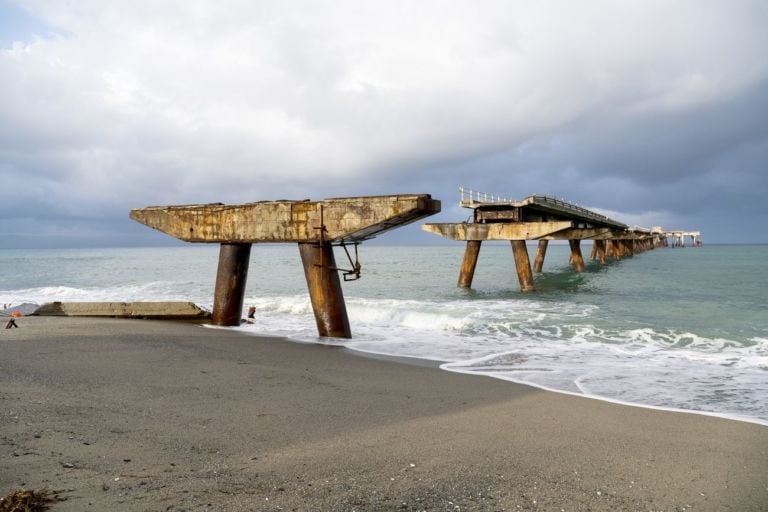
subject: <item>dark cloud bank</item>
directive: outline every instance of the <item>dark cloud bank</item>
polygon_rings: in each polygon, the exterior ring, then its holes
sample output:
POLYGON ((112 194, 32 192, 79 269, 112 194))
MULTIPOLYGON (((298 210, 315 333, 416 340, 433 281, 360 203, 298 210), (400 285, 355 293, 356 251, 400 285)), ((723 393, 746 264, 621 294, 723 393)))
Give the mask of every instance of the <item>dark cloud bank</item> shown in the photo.
MULTIPOLYGON (((338 3, 301 10, 268 3, 257 9, 247 3, 229 13, 202 2, 193 11, 140 3, 130 14, 94 1, 70 10, 33 2, 23 8, 51 30, 4 46, 0 59, 0 248, 154 245, 174 242, 127 219, 130 208, 150 205, 427 192, 443 200, 442 220, 460 220, 468 214, 457 207, 459 185, 515 197, 545 192, 605 211, 627 223, 702 230, 706 242, 768 242, 768 56, 768 11, 762 2, 739 2, 681 2, 653 4, 555 3, 537 7, 490 3, 483 13, 458 7, 429 11, 436 6, 385 3, 375 15, 338 3)), ((437 243, 439 239, 410 228, 384 236, 381 243, 437 243)))

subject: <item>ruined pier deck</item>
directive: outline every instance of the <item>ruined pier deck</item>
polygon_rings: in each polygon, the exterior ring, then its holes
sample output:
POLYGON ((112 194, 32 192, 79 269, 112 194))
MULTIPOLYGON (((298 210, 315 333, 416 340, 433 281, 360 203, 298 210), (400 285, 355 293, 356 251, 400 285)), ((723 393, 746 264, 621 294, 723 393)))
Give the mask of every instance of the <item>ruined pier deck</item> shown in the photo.
POLYGON ((451 240, 466 241, 466 247, 458 281, 458 287, 471 287, 481 244, 487 240, 510 240, 521 290, 527 292, 534 291, 533 272, 541 272, 549 240, 568 240, 571 249, 570 262, 578 273, 586 269, 581 249, 581 240, 593 241, 591 259, 599 259, 604 265, 609 257, 617 259, 654 248, 668 245, 667 240, 668 233, 658 228, 632 227, 594 211, 564 200, 542 195, 534 195, 518 200, 460 189, 461 193, 460 205, 473 211, 472 222, 424 224, 421 229, 451 240), (532 272, 526 241, 539 241, 532 272))
MULTIPOLYGON (((228 326, 238 325, 241 319, 251 246, 255 243, 297 243, 320 336, 352 337, 333 250, 334 245, 358 244, 388 231, 439 212, 441 203, 427 194, 400 195, 335 198, 318 201, 302 200, 266 201, 235 205, 215 204, 156 206, 134 209, 129 213, 132 219, 176 238, 193 243, 221 243, 211 323, 228 326)), ((353 261, 347 275, 359 276, 359 262, 353 261)))

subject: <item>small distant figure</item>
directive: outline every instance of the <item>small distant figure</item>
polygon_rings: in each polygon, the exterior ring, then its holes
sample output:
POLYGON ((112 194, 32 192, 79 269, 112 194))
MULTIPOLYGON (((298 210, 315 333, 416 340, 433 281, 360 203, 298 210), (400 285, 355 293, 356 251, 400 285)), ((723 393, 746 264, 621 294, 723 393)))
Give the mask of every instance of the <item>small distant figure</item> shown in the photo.
POLYGON ((6 329, 14 328, 18 328, 18 326, 15 320, 23 315, 18 311, 14 311, 11 315, 10 319, 6 325, 6 329))
POLYGON ((253 305, 248 308, 247 320, 247 324, 251 324, 255 323, 255 315, 256 309, 253 305))

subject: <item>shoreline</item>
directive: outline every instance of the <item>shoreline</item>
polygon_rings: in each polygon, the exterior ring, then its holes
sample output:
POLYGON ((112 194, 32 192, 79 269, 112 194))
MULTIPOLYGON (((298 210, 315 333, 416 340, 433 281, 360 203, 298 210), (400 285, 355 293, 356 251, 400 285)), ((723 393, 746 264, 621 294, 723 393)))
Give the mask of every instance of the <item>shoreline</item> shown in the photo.
MULTIPOLYGON (((410 356, 401 356, 388 353, 368 351, 338 344, 317 342, 321 345, 342 348, 354 354, 369 358, 385 360, 417 366, 434 367, 450 372, 467 375, 483 376, 519 385, 526 386, 545 391, 570 396, 586 398, 630 407, 713 417, 759 425, 768 427, 768 420, 734 414, 651 405, 620 400, 589 393, 578 393, 545 386, 534 383, 501 377, 491 372, 471 371, 464 371, 447 366, 457 362, 410 356)), ((246 336, 265 337, 272 337, 282 339, 292 343, 311 344, 310 342, 295 339, 285 336, 273 336, 261 333, 251 333, 233 328, 234 332, 243 332, 246 336)), ((205 325, 210 328, 220 328, 220 327, 205 325)), ((468 360, 463 363, 471 362, 475 360, 468 360)), ((226 327, 220 329, 231 329, 226 327)))
POLYGON ((192 324, 134 320, 25 317, 20 329, 0 332, 0 400, 6 413, 0 417, 0 490, 3 495, 22 486, 31 489, 68 489, 68 501, 54 504, 52 510, 373 510, 587 510, 763 510, 768 502, 765 467, 768 460, 768 430, 761 426, 733 420, 620 405, 544 391, 506 381, 372 357, 341 348, 244 334, 230 329, 204 329, 192 324))

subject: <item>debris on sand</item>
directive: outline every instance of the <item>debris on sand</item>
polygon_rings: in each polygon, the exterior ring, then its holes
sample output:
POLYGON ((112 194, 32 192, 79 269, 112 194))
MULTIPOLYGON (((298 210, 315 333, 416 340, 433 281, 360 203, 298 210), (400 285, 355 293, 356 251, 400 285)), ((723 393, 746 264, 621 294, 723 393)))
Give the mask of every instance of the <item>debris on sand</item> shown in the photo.
POLYGON ((40 512, 48 510, 51 503, 65 500, 67 498, 63 498, 58 495, 59 491, 50 491, 46 490, 36 491, 21 489, 11 493, 0 499, 0 512, 40 512))

